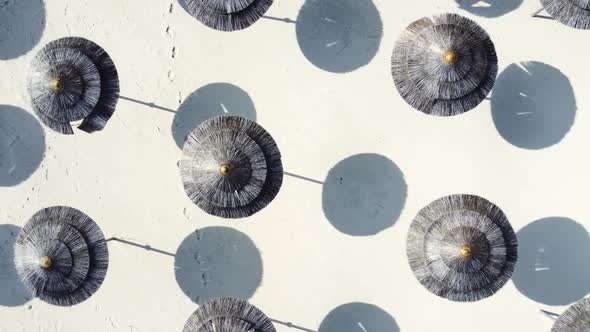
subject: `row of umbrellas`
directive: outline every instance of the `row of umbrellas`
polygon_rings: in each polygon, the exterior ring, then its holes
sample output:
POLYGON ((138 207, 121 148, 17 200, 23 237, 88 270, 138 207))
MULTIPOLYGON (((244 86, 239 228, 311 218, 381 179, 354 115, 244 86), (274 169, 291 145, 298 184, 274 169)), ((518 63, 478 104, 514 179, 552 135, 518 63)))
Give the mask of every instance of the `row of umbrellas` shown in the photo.
MULTIPOLYGON (((421 209, 412 222, 407 237, 407 255, 410 266, 419 282, 434 294, 455 301, 476 301, 493 295, 511 278, 517 258, 517 238, 504 213, 494 204, 479 196, 462 194, 446 196, 436 200, 421 209)), ((34 295, 51 304, 69 306, 82 302, 92 295, 100 286, 105 277, 108 264, 108 251, 105 238, 99 227, 89 216, 71 207, 57 206, 40 210, 28 221, 19 234, 15 247, 15 261, 16 269, 23 283, 34 295)))
MULTIPOLYGON (((396 88, 406 102, 419 111, 436 116, 451 116, 464 113, 478 106, 486 97, 494 86, 498 69, 498 60, 494 45, 486 31, 475 22, 458 14, 444 14, 421 18, 408 26, 400 36, 394 47, 391 62, 391 71, 396 88)), ((73 134, 72 126, 88 132, 102 130, 114 112, 119 96, 119 83, 116 67, 106 51, 91 41, 76 37, 67 37, 50 42, 37 54, 31 63, 27 79, 27 88, 35 112, 45 125, 62 134, 73 134)), ((206 2, 189 0, 189 9, 199 17, 203 15, 210 18, 222 8, 229 13, 260 11, 261 3, 269 6, 272 0, 223 0, 206 2)), ((236 14, 224 14, 224 26, 235 24, 240 16, 236 14)), ((570 0, 574 2, 590 4, 589 0, 570 0)), ((549 5, 562 1, 546 1, 549 5)), ((252 19, 250 15, 244 17, 252 19)))
MULTIPOLYGON (((451 195, 436 200, 421 209, 411 224, 407 241, 407 254, 410 266, 419 282, 436 295, 455 301, 476 301, 492 295, 508 281, 514 269, 517 257, 517 244, 516 237, 505 215, 497 206, 485 199, 472 195, 451 195)), ((56 206, 43 209, 35 214, 20 231, 15 246, 15 266, 22 283, 35 296, 48 303, 60 306, 71 306, 83 302, 99 289, 106 275, 108 264, 108 253, 107 242, 100 228, 89 216, 71 207, 56 206)), ((186 323, 184 331, 209 332, 270 332, 275 331, 271 321, 261 310, 240 299, 223 298, 211 300, 198 308, 186 323)), ((590 299, 583 299, 569 308, 556 320, 553 331, 590 328, 590 299)))
MULTIPOLYGON (((410 226, 407 239, 407 255, 410 266, 419 282, 434 294, 455 301, 476 301, 494 294, 511 278, 517 258, 517 240, 514 232, 503 212, 489 200, 473 195, 451 195, 436 200, 420 210, 410 226)), ((15 245, 15 263, 17 272, 25 287, 42 300, 55 305, 68 306, 77 304, 85 300, 98 290, 105 277, 108 266, 108 251, 105 238, 99 227, 89 216, 71 207, 56 206, 43 209, 35 214, 26 224, 20 232, 15 245)), ((244 213, 238 209, 234 213, 244 213)))
MULTIPOLYGON (((466 112, 474 108, 482 102, 494 86, 498 68, 498 61, 494 46, 486 31, 473 21, 456 14, 444 14, 432 17, 425 17, 411 24, 401 35, 394 47, 391 64, 391 71, 396 88, 407 103, 418 110, 431 115, 450 116, 466 112)), ((77 37, 68 37, 49 42, 32 60, 27 78, 27 88, 35 112, 44 124, 61 134, 73 134, 73 126, 88 132, 102 130, 114 112, 119 96, 119 82, 115 65, 105 50, 91 41, 77 37)), ((256 9, 261 1, 246 0, 234 1, 216 1, 214 6, 202 1, 190 1, 190 8, 199 13, 218 10, 223 2, 227 10, 256 9)), ((234 24, 234 16, 228 15, 226 24, 234 24)))
MULTIPOLYGON (((243 29, 249 27, 262 17, 272 4, 274 0, 184 0, 187 4, 190 14, 205 25, 216 30, 227 31, 234 31, 243 29)), ((590 29, 590 2, 587 0, 541 0, 542 7, 554 18, 561 23, 574 28, 581 29, 590 29)))
MULTIPOLYGON (((193 313, 186 323, 183 332, 272 332, 276 331, 271 321, 261 310, 245 301, 240 299, 232 298, 221 298, 212 300, 202 306, 193 313)), ((586 331, 590 330, 590 299, 582 299, 568 308, 564 313, 557 318, 551 330, 552 332, 573 331, 586 331)))

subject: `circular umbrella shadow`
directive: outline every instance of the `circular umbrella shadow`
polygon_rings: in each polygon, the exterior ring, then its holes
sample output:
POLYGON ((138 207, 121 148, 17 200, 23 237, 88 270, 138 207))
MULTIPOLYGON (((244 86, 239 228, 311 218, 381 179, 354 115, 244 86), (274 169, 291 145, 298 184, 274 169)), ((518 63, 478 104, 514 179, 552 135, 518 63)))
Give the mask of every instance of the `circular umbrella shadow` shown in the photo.
POLYGON ((561 217, 550 217, 535 221, 522 228, 517 234, 519 245, 519 260, 512 278, 515 286, 522 294, 535 301, 549 305, 567 305, 580 299, 590 292, 590 236, 583 226, 570 219, 561 217))
POLYGON ((382 309, 374 305, 365 303, 349 303, 337 307, 328 314, 321 323, 318 332, 398 332, 400 329, 393 317, 382 309))
POLYGON ((29 178, 39 166, 44 157, 45 149, 45 140, 44 131, 37 119, 27 112, 17 107, 6 105, 0 105, 0 187, 15 186, 29 178))
POLYGON ((14 59, 28 52, 39 42, 45 27, 45 19, 46 14, 43 0, 0 0, 0 60, 14 59))
POLYGON ((472 14, 483 17, 492 18, 498 17, 508 13, 518 8, 522 4, 523 0, 459 0, 455 0, 458 5, 460 9, 464 10, 472 14))
POLYGON ((185 0, 177 0, 178 3, 183 10, 190 15, 192 15, 185 0))
POLYGON ((3 287, 0 287, 0 306, 6 306, 10 307, 22 305, 29 301, 32 297, 29 291, 25 289, 18 276, 14 263, 14 246, 18 235, 20 231, 20 227, 13 225, 4 224, 0 226, 0 283, 3 287))
POLYGON ((525 62, 511 64, 499 75, 491 97, 491 106, 493 120, 498 131, 505 140, 518 147, 528 149, 542 149, 560 142, 573 125, 575 119, 577 106, 572 86, 568 78, 556 68, 540 62, 525 62))
POLYGON ((234 297, 247 300, 251 297, 262 282, 263 270, 262 261, 259 250, 248 236, 243 233, 228 227, 206 227, 197 230, 185 238, 177 250, 175 257, 175 274, 177 283, 185 294, 195 303, 202 304, 211 299, 222 297, 234 297))
POLYGON ((372 0, 306 0, 299 13, 296 24, 296 36, 301 50, 306 58, 317 67, 328 72, 343 73, 352 71, 368 64, 376 54, 379 48, 383 32, 383 27, 380 15, 372 0))
POLYGON ((237 115, 256 122, 256 111, 253 102, 248 93, 236 86, 228 83, 213 83, 204 86, 192 93, 180 106, 174 118, 172 126, 172 134, 178 147, 182 148, 187 136, 198 126, 204 121, 214 117, 225 115, 237 115))
POLYGON ((404 206, 407 194, 407 187, 403 174, 394 162, 381 155, 375 154, 358 154, 347 158, 341 161, 330 170, 323 185, 322 198, 324 215, 334 227, 343 233, 355 236, 362 236, 373 235, 392 226, 398 219, 404 206))

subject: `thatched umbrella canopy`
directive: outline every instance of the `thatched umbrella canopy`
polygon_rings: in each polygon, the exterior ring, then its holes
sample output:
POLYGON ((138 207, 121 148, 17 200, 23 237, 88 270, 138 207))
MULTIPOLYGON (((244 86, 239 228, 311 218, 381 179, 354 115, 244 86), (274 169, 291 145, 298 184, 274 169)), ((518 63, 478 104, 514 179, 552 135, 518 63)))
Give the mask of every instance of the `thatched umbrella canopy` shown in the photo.
POLYGON ((232 298, 222 298, 212 300, 198 308, 189 318, 185 325, 183 332, 274 332, 276 331, 271 321, 261 310, 245 301, 240 299, 232 298))
POLYGON ((590 29, 590 0, 541 0, 541 3, 545 9, 553 18, 561 23, 574 28, 587 30, 590 29))
POLYGON ((451 116, 466 112, 477 106, 488 94, 494 85, 497 72, 497 58, 494 46, 486 31, 472 20, 455 14, 445 14, 436 16, 423 18, 409 25, 399 38, 393 50, 391 70, 396 88, 407 103, 418 110, 428 114, 440 116, 451 116))
POLYGON ((517 258, 517 238, 504 213, 492 203, 480 197, 472 195, 452 195, 438 199, 421 209, 411 224, 407 240, 407 255, 411 268, 419 282, 436 295, 455 301, 476 301, 492 295, 500 289, 510 278, 513 272, 517 258))
POLYGON ((575 303, 568 308, 555 322, 552 328, 551 332, 578 331, 590 331, 590 298, 585 298, 575 303))
POLYGON ((232 31, 244 29, 250 26, 263 16, 273 3, 273 0, 184 0, 187 4, 189 12, 198 20, 207 26, 214 29, 224 31, 232 31))
POLYGON ((25 287, 42 300, 55 305, 64 306, 71 306, 84 301, 97 291, 105 278, 108 266, 108 249, 103 233, 97 224, 90 217, 71 207, 57 206, 43 209, 35 214, 27 223, 20 232, 15 245, 15 263, 18 274, 25 287))
POLYGON ((268 205, 278 193, 282 184, 283 172, 280 152, 273 138, 259 125, 254 122, 238 116, 222 116, 205 121, 188 136, 183 148, 183 155, 179 164, 184 188, 190 199, 207 213, 226 218, 240 218, 250 216, 268 205))
POLYGON ((27 80, 27 88, 34 111, 44 124, 56 131, 63 134, 73 134, 73 125, 86 132, 92 132, 102 130, 114 112, 119 96, 119 84, 117 71, 113 62, 107 53, 99 46, 91 41, 77 37, 68 37, 52 41, 39 51, 30 64, 27 80))

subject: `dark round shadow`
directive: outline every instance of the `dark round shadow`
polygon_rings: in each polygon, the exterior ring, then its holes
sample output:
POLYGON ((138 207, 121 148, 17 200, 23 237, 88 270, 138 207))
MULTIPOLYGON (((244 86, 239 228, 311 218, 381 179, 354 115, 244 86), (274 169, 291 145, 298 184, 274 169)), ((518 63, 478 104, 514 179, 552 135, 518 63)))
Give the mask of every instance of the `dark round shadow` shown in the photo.
POLYGON ((368 64, 376 54, 379 48, 383 32, 382 22, 379 13, 372 0, 306 0, 299 13, 296 24, 296 35, 301 50, 306 58, 313 64, 319 68, 329 72, 342 73, 353 71, 368 64))
POLYGON ((492 117, 498 131, 505 140, 518 147, 528 149, 542 149, 560 142, 573 125, 576 114, 576 101, 572 86, 568 78, 556 68, 540 62, 524 62, 509 65, 499 76, 492 93, 491 99, 492 117))
POLYGON ((322 196, 323 210, 326 217, 333 226, 343 233, 355 236, 364 236, 377 234, 381 231, 392 226, 398 219, 404 206, 407 193, 407 187, 403 174, 396 164, 384 156, 376 154, 359 154, 344 159, 334 166, 329 172, 323 186, 322 196))
POLYGON ((328 314, 321 323, 318 332, 398 332, 400 329, 393 317, 382 309, 372 304, 360 303, 349 303, 337 307, 328 314))
POLYGON ((568 305, 582 298, 590 292, 590 236, 583 226, 570 219, 561 217, 549 217, 532 222, 517 232, 519 247, 518 261, 512 279, 517 289, 523 294, 534 301, 549 305, 568 305))
POLYGON ((202 87, 191 94, 180 106, 174 118, 172 126, 172 133, 177 145, 182 148, 187 136, 198 126, 203 122, 213 117, 225 115, 235 115, 243 117, 256 122, 256 111, 253 102, 248 94, 240 88, 234 85, 226 83, 213 83, 202 87))
POLYGON ((20 227, 14 225, 2 224, 0 228, 0 306, 6 306, 10 307, 22 305, 29 301, 32 297, 31 293, 25 289, 23 285, 20 281, 14 264, 14 246, 17 237, 20 231, 20 227))
POLYGON ((41 37, 45 27, 46 14, 43 0, 0 0, 0 60, 14 59, 29 52, 39 41, 41 37))
POLYGON ((190 15, 192 15, 189 10, 188 7, 188 6, 185 0, 177 0, 178 3, 183 10, 190 15))
POLYGON ((30 177, 40 165, 46 149, 44 131, 37 119, 27 112, 17 107, 6 105, 0 105, 0 187, 14 186, 24 181, 30 177))
POLYGON ((492 18, 498 17, 508 13, 518 8, 522 4, 523 0, 455 0, 460 9, 464 10, 472 14, 483 17, 492 18))
POLYGON ((185 238, 176 252, 175 261, 175 274, 177 283, 185 294, 194 302, 198 304, 206 303, 209 299, 223 297, 234 297, 247 300, 251 297, 262 282, 263 270, 262 260, 258 249, 249 237, 243 233, 228 227, 206 227, 195 231, 185 238))

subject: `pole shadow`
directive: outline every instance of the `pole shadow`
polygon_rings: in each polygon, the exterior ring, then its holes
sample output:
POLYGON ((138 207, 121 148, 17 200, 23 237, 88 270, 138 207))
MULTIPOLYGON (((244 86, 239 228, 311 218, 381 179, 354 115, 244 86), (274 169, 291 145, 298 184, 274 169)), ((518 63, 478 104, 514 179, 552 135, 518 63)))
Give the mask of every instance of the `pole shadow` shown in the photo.
POLYGON ((0 0, 0 60, 7 60, 16 58, 29 52, 40 40, 45 28, 45 22, 46 18, 45 7, 43 0, 0 0))
POLYGON ((20 231, 20 227, 14 225, 2 224, 0 228, 0 306, 14 307, 22 305, 29 301, 34 296, 24 287, 19 278, 14 263, 14 246, 18 235, 20 231))
POLYGON ((195 303, 202 304, 213 298, 226 297, 235 297, 247 300, 253 295, 261 283, 263 275, 263 267, 260 252, 250 238, 243 233, 228 227, 206 227, 197 230, 185 238, 177 250, 175 257, 175 274, 177 283, 184 293, 195 303))
POLYGON ((590 292, 590 236, 584 227, 573 220, 562 217, 549 217, 532 222, 517 232, 519 247, 519 258, 512 279, 516 287, 521 293, 534 301, 548 305, 568 305, 579 300, 590 292))
POLYGON ((370 63, 379 49, 383 33, 383 26, 380 15, 372 0, 306 0, 300 11, 296 21, 296 35, 299 46, 307 60, 319 68, 328 72, 341 73, 351 72, 370 63))
POLYGON ((575 120, 577 106, 572 86, 568 78, 556 68, 540 62, 523 62, 511 64, 499 75, 492 93, 491 102, 492 116, 496 127, 501 136, 511 144, 524 149, 539 149, 546 148, 560 142, 569 131, 575 120))
POLYGON ((330 170, 324 182, 322 194, 323 212, 330 223, 341 232, 353 236, 366 236, 376 234, 394 225, 399 217, 404 206, 407 194, 407 186, 403 174, 396 164, 384 156, 376 154, 357 154, 342 160, 330 170))
POLYGON ((20 108, 9 105, 0 105, 0 187, 4 187, 15 186, 28 179, 37 169, 40 165, 44 157, 46 147, 44 131, 38 120, 29 113, 20 108))
POLYGON ((472 14, 479 16, 488 18, 492 18, 499 17, 508 13, 516 9, 522 4, 523 0, 455 0, 460 9, 464 10, 472 14))
POLYGON ((267 15, 263 15, 262 18, 274 21, 286 23, 297 23, 297 22, 287 17, 282 18, 278 17, 271 16, 267 15))
POLYGON ((324 183, 320 181, 307 177, 285 171, 284 174, 284 175, 288 176, 302 180, 317 184, 323 185, 324 183))
POLYGON ((155 248, 148 244, 141 244, 125 239, 115 237, 111 237, 111 238, 106 239, 106 242, 117 242, 130 246, 138 248, 156 253, 173 257, 175 257, 176 256, 172 253, 168 252, 167 251, 155 248))
POLYGON ((176 113, 176 111, 156 104, 152 102, 148 102, 128 97, 120 95, 119 98, 120 99, 128 101, 135 103, 152 108, 172 113, 176 113))
POLYGON ((283 325, 284 326, 290 329, 293 329, 306 332, 318 332, 298 325, 291 323, 293 322, 288 322, 270 318, 271 321, 275 324, 283 325))
POLYGON ((399 332, 400 329, 395 320, 391 315, 382 309, 374 305, 365 303, 357 303, 350 303, 339 306, 330 312, 321 323, 318 332, 346 332, 350 331, 367 332, 399 332))
POLYGON ((188 135, 198 126, 203 122, 213 117, 225 115, 237 115, 256 122, 256 111, 253 102, 248 93, 236 86, 228 83, 213 83, 204 86, 192 93, 180 106, 175 115, 172 126, 172 134, 177 146, 181 149, 188 135))

